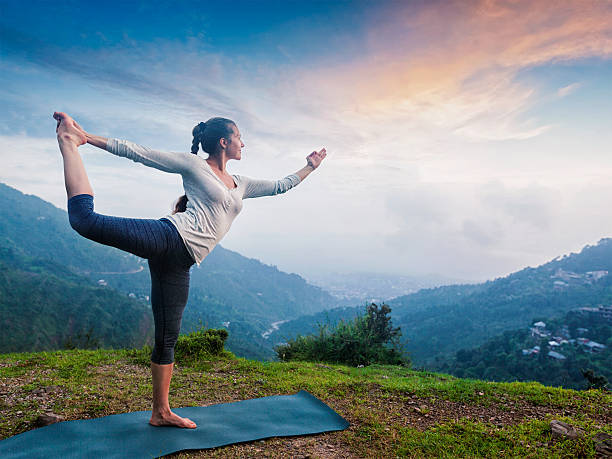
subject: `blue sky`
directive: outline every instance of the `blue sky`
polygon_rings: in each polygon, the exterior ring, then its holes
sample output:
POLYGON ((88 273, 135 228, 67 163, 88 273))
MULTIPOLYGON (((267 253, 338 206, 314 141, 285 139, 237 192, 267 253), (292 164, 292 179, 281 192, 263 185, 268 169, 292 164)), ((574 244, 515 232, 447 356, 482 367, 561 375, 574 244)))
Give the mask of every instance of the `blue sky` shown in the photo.
MULTIPOLYGON (((306 154, 325 145, 329 154, 322 167, 286 196, 248 201, 222 245, 290 272, 371 271, 411 274, 435 273, 466 279, 490 278, 545 261, 611 235, 612 219, 606 210, 612 197, 612 136, 610 132, 612 84, 612 3, 599 1, 559 2, 553 9, 545 2, 477 0, 466 2, 168 2, 153 6, 146 2, 59 2, 2 2, 0 20, 0 129, 1 181, 65 207, 65 198, 51 112, 58 109, 72 114, 84 128, 96 134, 127 139, 159 149, 182 152, 190 147, 192 126, 214 115, 236 119, 246 145, 242 162, 227 165, 229 172, 264 178, 280 178, 302 167, 306 154)), ((150 218, 163 216, 181 191, 180 177, 160 173, 85 145, 81 151, 95 191, 97 209, 106 213, 150 218)))

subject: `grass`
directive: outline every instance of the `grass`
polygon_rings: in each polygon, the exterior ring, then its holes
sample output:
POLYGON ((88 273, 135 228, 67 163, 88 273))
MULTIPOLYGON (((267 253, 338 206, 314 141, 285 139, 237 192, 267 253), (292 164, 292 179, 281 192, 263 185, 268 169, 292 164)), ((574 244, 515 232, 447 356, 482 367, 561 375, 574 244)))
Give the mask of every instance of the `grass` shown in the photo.
MULTIPOLYGON (((237 358, 225 351, 221 356, 185 363, 177 362, 170 392, 172 406, 206 405, 277 394, 289 394, 304 389, 323 400, 352 424, 346 431, 306 437, 279 438, 205 451, 182 453, 176 457, 282 457, 306 455, 318 457, 595 457, 593 436, 600 431, 612 433, 611 418, 612 394, 594 390, 581 392, 547 387, 537 383, 494 383, 456 378, 448 375, 416 371, 397 366, 372 366, 361 368, 302 362, 259 362, 237 358), (582 428, 586 434, 577 440, 556 440, 551 437, 550 423, 554 418, 582 428)), ((78 350, 0 355, 0 439, 33 429, 36 416, 50 410, 69 419, 90 418, 130 411, 150 410, 150 388, 149 349, 132 350, 78 350)))
MULTIPOLYGON (((544 420, 534 420, 501 429, 487 424, 464 421, 442 424, 424 432, 420 432, 410 428, 401 429, 401 445, 398 450, 398 455, 409 457, 532 457, 565 457, 569 458, 586 457, 595 457, 592 434, 588 434, 575 440, 555 441, 550 430, 549 422, 544 420)), ((562 417, 561 420, 589 429, 598 428, 583 421, 562 417)))

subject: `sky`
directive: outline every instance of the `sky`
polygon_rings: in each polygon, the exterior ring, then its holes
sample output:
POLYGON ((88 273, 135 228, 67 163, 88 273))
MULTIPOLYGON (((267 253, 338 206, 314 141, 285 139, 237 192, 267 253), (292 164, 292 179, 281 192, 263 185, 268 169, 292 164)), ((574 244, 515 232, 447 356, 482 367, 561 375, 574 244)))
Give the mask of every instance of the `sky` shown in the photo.
MULTIPOLYGON (((67 112, 92 134, 126 139, 163 151, 189 151, 194 125, 216 115, 236 120, 245 144, 241 161, 228 162, 228 172, 258 178, 279 179, 302 168, 309 153, 325 146, 329 154, 317 171, 285 195, 248 200, 221 246, 303 276, 333 272, 375 272, 417 276, 431 274, 467 280, 492 279, 529 266, 535 266, 612 235, 612 1, 478 0, 452 1, 345 1, 119 2, 21 2, 0 0, 0 181, 66 209, 61 160, 55 137, 54 110, 67 112)), ((180 176, 160 172, 89 146, 79 147, 95 193, 98 213, 155 219, 168 214, 171 204, 183 192, 180 176)))

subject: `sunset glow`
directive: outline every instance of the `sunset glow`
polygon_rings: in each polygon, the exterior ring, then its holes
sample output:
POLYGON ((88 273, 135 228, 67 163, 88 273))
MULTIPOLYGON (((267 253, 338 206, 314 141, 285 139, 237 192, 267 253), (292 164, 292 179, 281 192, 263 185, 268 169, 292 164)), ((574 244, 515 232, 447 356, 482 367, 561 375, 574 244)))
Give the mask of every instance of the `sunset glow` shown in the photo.
MULTIPOLYGON (((54 136, 53 110, 68 111, 89 131, 172 151, 188 151, 193 125, 212 116, 226 116, 238 122, 246 145, 242 161, 228 164, 230 172, 265 178, 280 178, 302 167, 307 153, 325 146, 329 155, 322 167, 289 196, 249 201, 222 245, 290 272, 305 273, 322 270, 391 272, 401 274, 435 273, 468 280, 494 278, 612 236, 612 215, 607 211, 612 197, 612 1, 502 1, 358 2, 232 2, 232 7, 194 2, 167 3, 154 9, 145 2, 94 7, 35 2, 36 16, 18 2, 4 2, 0 16, 2 125, 0 129, 1 181, 65 208, 60 159, 54 136)), ((139 217, 161 217, 181 191, 180 179, 83 147, 82 151, 101 212, 139 217)))

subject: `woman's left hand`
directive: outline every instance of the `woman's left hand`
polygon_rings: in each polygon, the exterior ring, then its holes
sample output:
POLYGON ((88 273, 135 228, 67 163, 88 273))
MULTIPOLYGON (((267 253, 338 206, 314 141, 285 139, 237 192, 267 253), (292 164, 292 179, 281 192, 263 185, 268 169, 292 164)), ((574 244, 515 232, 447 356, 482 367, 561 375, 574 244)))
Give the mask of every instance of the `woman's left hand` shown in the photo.
POLYGON ((323 148, 319 151, 314 151, 306 157, 308 165, 315 169, 319 166, 322 161, 326 156, 326 150, 327 149, 323 148))

